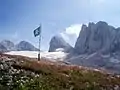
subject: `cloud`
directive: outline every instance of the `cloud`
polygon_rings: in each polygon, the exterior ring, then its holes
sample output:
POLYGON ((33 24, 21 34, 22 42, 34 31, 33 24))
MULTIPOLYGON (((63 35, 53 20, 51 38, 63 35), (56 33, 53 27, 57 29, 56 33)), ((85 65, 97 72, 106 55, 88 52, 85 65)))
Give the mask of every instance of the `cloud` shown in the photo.
POLYGON ((68 36, 65 32, 60 33, 60 35, 67 41, 69 41, 70 40, 68 36))
POLYGON ((78 38, 79 33, 81 29, 82 24, 73 24, 75 25, 71 25, 71 26, 66 28, 65 31, 66 34, 71 35, 76 35, 78 38))
POLYGON ((68 27, 63 31, 59 34, 71 45, 74 46, 77 39, 79 35, 82 25, 83 24, 74 24, 68 27))

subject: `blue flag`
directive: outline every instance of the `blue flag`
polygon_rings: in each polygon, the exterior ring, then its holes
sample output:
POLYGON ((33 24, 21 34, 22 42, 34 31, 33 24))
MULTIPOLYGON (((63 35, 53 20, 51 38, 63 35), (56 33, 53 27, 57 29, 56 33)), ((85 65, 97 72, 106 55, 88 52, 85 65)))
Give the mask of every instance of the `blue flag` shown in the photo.
POLYGON ((34 36, 36 37, 41 34, 41 26, 38 27, 38 28, 34 30, 34 36))

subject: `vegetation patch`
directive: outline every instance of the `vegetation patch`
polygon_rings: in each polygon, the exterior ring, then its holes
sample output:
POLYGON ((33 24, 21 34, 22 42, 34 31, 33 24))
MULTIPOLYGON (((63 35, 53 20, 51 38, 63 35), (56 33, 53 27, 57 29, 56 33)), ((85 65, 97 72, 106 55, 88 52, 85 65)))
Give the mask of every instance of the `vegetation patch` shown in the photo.
POLYGON ((1 58, 0 61, 0 90, 120 90, 120 80, 119 76, 117 76, 105 73, 98 71, 91 70, 83 67, 74 66, 68 65, 64 65, 48 62, 47 62, 43 60, 39 61, 40 62, 33 60, 29 60, 29 58, 18 56, 11 56, 11 58, 9 57, 10 58, 4 56, 4 58, 1 58))

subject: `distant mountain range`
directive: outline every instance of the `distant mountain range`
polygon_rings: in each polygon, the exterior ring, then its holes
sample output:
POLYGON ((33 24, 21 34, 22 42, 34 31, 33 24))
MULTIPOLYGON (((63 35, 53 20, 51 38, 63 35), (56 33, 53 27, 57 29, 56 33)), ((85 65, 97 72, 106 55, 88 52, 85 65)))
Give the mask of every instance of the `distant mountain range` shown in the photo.
POLYGON ((0 42, 0 50, 1 52, 12 51, 37 51, 40 49, 38 49, 30 43, 26 41, 22 41, 15 45, 12 41, 8 40, 4 40, 0 42))
MULTIPOLYGON (((57 52, 61 51, 67 53, 67 58, 66 56, 65 61, 70 62, 68 63, 79 65, 96 68, 106 69, 111 72, 118 73, 120 73, 120 28, 116 28, 107 24, 107 23, 103 21, 100 21, 96 23, 91 22, 87 25, 85 25, 83 24, 78 37, 77 39, 74 47, 70 46, 61 36, 56 36, 52 37, 51 42, 50 40, 49 52, 57 52)), ((8 40, 4 40, 0 42, 0 50, 1 52, 10 51, 14 51, 12 50, 19 51, 37 51, 38 49, 28 42, 24 41, 22 41, 19 43, 15 45, 14 43, 8 40)))

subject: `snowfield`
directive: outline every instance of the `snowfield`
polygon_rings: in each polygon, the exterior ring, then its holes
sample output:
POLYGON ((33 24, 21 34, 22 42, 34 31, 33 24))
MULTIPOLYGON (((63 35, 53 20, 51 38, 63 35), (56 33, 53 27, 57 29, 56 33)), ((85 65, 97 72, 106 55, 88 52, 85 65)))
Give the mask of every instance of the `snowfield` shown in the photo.
MULTIPOLYGON (((64 61, 65 57, 66 59, 67 53, 61 52, 49 52, 45 51, 47 52, 41 52, 41 57, 54 61, 64 61)), ((11 51, 4 54, 16 55, 19 55, 28 57, 33 58, 37 58, 38 56, 38 52, 36 51, 11 51)))

